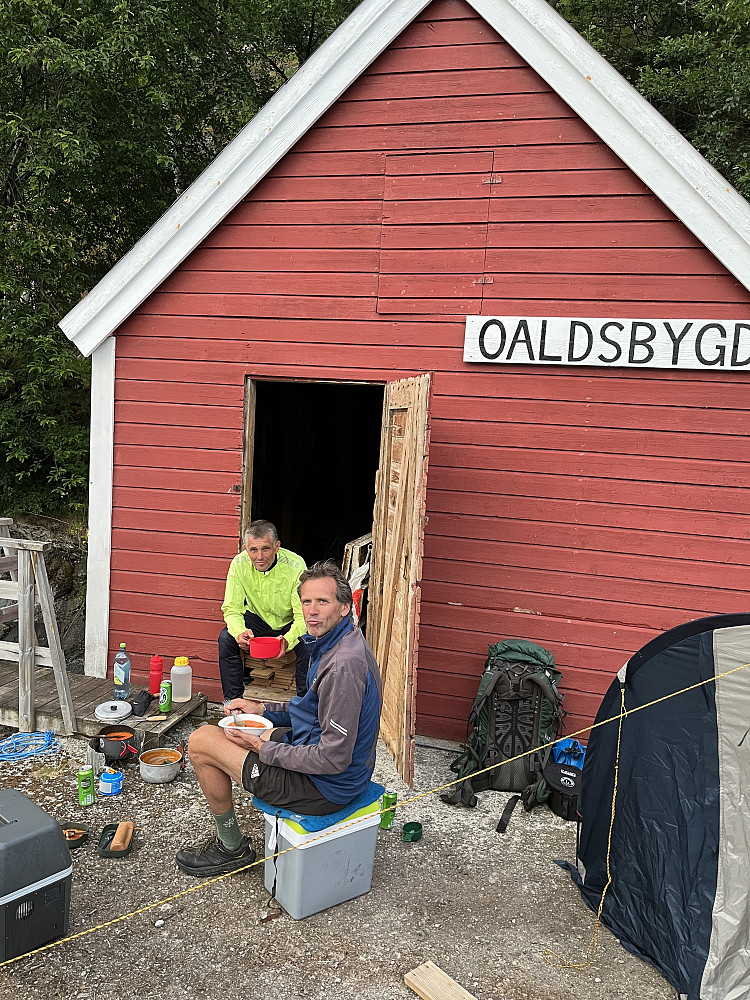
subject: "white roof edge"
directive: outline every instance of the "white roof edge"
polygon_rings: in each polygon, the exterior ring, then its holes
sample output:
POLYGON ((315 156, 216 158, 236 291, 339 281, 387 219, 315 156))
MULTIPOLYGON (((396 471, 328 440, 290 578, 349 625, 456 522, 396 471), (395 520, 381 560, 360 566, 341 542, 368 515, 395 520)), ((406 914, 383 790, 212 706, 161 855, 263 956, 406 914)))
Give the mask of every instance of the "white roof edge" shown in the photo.
MULTIPOLYGON (((426 7, 431 0, 365 0, 202 173, 184 194, 102 279, 58 324, 86 357, 115 330, 248 193, 411 21, 426 7)), ((701 241, 743 285, 750 289, 750 205, 657 111, 544 0, 466 0, 488 22, 701 241)))

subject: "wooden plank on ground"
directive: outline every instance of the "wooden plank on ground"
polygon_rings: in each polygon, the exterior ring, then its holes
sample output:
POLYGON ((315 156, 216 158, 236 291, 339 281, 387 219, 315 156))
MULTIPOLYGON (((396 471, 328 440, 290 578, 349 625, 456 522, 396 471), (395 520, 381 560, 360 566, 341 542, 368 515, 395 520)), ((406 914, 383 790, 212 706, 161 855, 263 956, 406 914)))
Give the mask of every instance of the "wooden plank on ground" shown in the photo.
POLYGON ((404 983, 415 992, 424 1000, 476 1000, 475 996, 463 988, 431 961, 429 961, 404 975, 404 983))

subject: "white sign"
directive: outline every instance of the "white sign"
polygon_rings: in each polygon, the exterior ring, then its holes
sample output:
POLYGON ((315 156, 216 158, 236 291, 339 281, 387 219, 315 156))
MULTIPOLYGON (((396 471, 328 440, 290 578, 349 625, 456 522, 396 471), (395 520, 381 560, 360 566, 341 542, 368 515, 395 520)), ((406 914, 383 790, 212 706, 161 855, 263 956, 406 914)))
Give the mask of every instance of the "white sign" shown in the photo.
POLYGON ((741 370, 750 368, 750 320, 565 318, 467 316, 463 361, 485 363, 647 368, 741 370))

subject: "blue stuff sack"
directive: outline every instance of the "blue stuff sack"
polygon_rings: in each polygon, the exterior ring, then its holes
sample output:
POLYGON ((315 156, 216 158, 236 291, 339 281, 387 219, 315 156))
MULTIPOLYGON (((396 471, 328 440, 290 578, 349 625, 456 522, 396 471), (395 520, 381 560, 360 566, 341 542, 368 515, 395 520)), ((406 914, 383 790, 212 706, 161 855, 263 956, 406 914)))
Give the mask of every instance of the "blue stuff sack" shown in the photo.
POLYGON ((552 758, 555 763, 563 764, 576 767, 582 770, 587 747, 575 739, 568 738, 559 741, 554 747, 552 753, 552 758))

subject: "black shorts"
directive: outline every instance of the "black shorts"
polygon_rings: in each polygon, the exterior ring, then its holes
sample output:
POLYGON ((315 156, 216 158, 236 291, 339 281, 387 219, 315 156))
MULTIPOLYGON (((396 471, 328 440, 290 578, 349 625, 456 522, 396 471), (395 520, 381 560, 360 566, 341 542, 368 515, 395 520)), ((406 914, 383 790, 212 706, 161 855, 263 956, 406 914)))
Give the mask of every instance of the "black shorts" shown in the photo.
MULTIPOLYGON (((263 763, 256 752, 250 750, 243 763, 242 778, 242 785, 249 792, 271 805, 308 815, 328 815, 339 811, 345 806, 340 803, 334 803, 324 797, 308 775, 277 766, 263 763)), ((272 734, 271 739, 277 742, 281 741, 286 730, 277 728, 272 734)))

